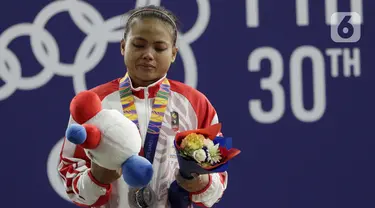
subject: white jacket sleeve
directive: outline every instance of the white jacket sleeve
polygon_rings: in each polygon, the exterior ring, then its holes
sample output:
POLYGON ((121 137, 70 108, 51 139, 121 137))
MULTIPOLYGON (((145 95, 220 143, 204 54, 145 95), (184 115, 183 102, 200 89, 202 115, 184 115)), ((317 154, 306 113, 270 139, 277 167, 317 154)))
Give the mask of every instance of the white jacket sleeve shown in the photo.
MULTIPOLYGON (((65 139, 60 155, 60 163, 58 167, 58 171, 60 176, 63 180, 66 190, 66 192, 71 201, 77 205, 83 207, 87 207, 100 206, 107 203, 110 197, 112 186, 109 184, 105 185, 98 182, 92 175, 90 169, 91 165, 91 161, 86 155, 84 151, 81 147, 77 146, 65 139)), ((76 123, 70 118, 69 124, 76 123)))
POLYGON ((190 193, 190 198, 193 203, 199 206, 204 207, 211 207, 221 199, 227 186, 227 178, 228 180, 227 172, 222 172, 224 173, 218 173, 210 174, 209 177, 209 182, 207 186, 205 188, 198 192, 190 193))

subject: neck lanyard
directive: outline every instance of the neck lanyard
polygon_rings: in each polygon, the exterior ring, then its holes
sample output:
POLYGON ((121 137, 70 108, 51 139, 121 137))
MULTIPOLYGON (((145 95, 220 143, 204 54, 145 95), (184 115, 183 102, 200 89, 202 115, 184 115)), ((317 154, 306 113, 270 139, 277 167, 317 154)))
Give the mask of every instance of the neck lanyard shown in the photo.
MULTIPOLYGON (((150 121, 149 122, 145 141, 143 150, 145 158, 149 160, 152 164, 153 161, 159 136, 160 130, 168 102, 168 98, 170 93, 170 84, 167 78, 165 78, 162 83, 153 103, 150 121)), ((140 129, 139 126, 138 117, 135 104, 134 99, 132 92, 131 87, 130 77, 126 73, 125 77, 120 80, 120 92, 121 102, 123 109, 123 114, 137 125, 138 129, 140 129)))

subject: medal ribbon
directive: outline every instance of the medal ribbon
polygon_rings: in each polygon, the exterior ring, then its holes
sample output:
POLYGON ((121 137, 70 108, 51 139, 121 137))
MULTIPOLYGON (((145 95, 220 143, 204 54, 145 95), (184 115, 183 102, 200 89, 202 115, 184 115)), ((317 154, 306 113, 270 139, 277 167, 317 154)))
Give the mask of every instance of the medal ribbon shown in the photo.
MULTIPOLYGON (((167 107, 169 94, 170 94, 170 84, 167 78, 165 78, 162 83, 153 103, 150 121, 148 127, 145 141, 144 146, 144 157, 152 163, 154 158, 155 153, 161 127, 165 112, 167 107)), ((135 104, 134 99, 131 88, 131 83, 130 78, 126 72, 125 77, 120 80, 120 92, 121 102, 123 109, 123 114, 137 125, 138 129, 140 129, 139 126, 138 117, 135 104)))

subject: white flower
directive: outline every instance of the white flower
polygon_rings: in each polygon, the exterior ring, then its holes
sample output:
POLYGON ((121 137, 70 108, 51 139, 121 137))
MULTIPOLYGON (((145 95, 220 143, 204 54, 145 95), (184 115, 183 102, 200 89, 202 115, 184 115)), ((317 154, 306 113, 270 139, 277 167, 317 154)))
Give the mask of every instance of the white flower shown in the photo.
POLYGON ((209 156, 209 161, 211 164, 212 165, 216 164, 216 163, 220 162, 221 158, 222 159, 219 148, 219 144, 217 144, 215 145, 210 148, 208 148, 208 152, 210 157, 209 156))
POLYGON ((200 150, 195 150, 193 153, 193 157, 196 161, 200 163, 205 161, 207 156, 206 157, 206 152, 202 149, 198 149, 200 150))
POLYGON ((213 147, 214 145, 213 141, 209 139, 204 139, 204 146, 205 146, 209 149, 213 147))
POLYGON ((211 156, 216 155, 219 153, 220 153, 219 148, 219 143, 210 147, 208 147, 208 151, 211 156))
POLYGON ((220 155, 215 155, 217 156, 212 156, 210 159, 211 166, 212 165, 216 165, 214 164, 219 163, 222 158, 220 155))

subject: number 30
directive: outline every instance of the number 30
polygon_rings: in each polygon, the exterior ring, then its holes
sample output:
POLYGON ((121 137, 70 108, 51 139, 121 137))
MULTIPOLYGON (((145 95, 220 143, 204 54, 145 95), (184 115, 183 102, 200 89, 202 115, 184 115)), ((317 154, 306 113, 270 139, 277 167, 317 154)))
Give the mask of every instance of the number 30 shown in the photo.
MULTIPOLYGON (((326 94, 325 81, 324 58, 317 48, 310 46, 303 46, 298 48, 292 53, 290 61, 290 72, 291 106, 294 115, 300 120, 304 122, 314 122, 320 119, 323 115, 326 108, 326 94), (310 58, 313 65, 313 95, 314 101, 313 108, 310 110, 305 109, 303 102, 303 94, 302 63, 304 58, 310 58)), ((283 60, 281 54, 275 49, 267 47, 257 49, 250 54, 248 61, 248 68, 250 72, 256 72, 260 71, 260 64, 262 60, 266 59, 270 61, 271 67, 271 72, 270 77, 262 78, 260 82, 261 89, 270 91, 272 95, 272 106, 271 110, 267 112, 262 109, 262 101, 258 99, 250 100, 249 103, 249 110, 251 115, 257 122, 270 124, 278 121, 285 114, 285 91, 280 83, 283 77, 283 60)))

